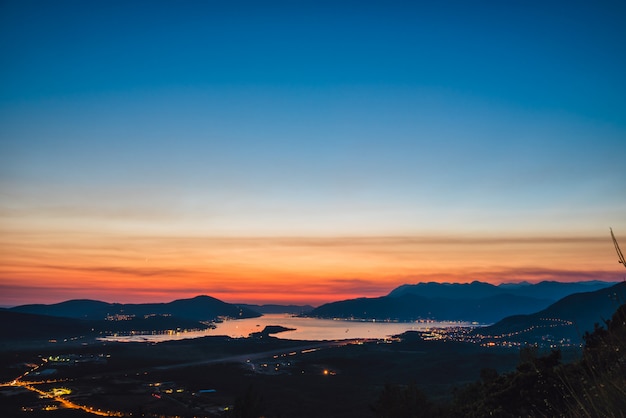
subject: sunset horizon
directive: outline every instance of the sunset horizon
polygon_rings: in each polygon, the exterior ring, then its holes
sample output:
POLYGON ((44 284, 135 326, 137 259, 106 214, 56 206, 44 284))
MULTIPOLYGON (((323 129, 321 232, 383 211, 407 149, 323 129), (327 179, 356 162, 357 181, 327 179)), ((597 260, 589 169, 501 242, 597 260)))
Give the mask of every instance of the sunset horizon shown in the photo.
MULTIPOLYGON (((10 274, 15 280, 2 283, 1 307, 35 303, 56 303, 72 299, 91 299, 114 303, 158 303, 204 295, 211 296, 230 303, 319 305, 344 299, 384 296, 399 285, 430 282, 447 283, 470 283, 476 281, 492 284, 551 281, 571 282, 595 280, 609 282, 624 281, 623 273, 616 267, 616 258, 611 240, 605 236, 594 237, 559 237, 457 238, 396 236, 392 237, 265 237, 179 238, 162 239, 135 238, 134 246, 146 249, 152 243, 158 242, 158 246, 149 252, 158 262, 140 256, 128 257, 125 263, 95 264, 90 257, 91 250, 81 240, 81 249, 85 255, 77 262, 60 262, 62 249, 56 259, 53 251, 47 250, 47 257, 57 260, 55 266, 48 263, 32 263, 26 268, 13 267, 10 274), (207 253, 220 255, 221 264, 214 263, 210 271, 202 260, 207 253), (164 255, 174 247, 186 255, 184 267, 176 255, 164 255), (211 280, 211 285, 203 287, 205 280, 211 280), (294 280, 300 281, 298 287, 293 286, 294 280), (46 286, 50 282, 56 283, 55 287, 46 286), (133 281, 133 287, 127 282, 130 277, 133 281), (199 241, 204 251, 198 251, 199 241)), ((103 245, 103 237, 99 236, 99 252, 103 245)))
POLYGON ((626 99, 623 9, 614 5, 494 4, 482 8, 455 1, 449 5, 303 2, 297 4, 241 2, 184 2, 184 6, 167 2, 3 2, 0 8, 0 50, 6 59, 0 74, 0 306, 51 302, 80 298, 119 302, 154 302, 205 294, 234 303, 292 303, 318 305, 336 300, 384 295, 400 284, 424 281, 473 282, 623 280, 608 233, 611 226, 619 240, 626 241, 626 168, 626 99))
MULTIPOLYGON (((256 305, 260 306, 267 305, 292 306, 310 306, 315 308, 328 303, 337 302, 345 300, 363 298, 374 298, 387 296, 388 292, 378 294, 360 295, 342 295, 345 296, 335 299, 323 300, 317 303, 310 303, 305 299, 300 300, 282 299, 254 299, 244 300, 234 299, 230 300, 217 297, 207 292, 208 293, 186 294, 176 297, 155 297, 151 298, 146 296, 136 299, 120 300, 107 298, 107 299, 96 297, 73 297, 69 299, 58 300, 54 299, 50 300, 43 299, 32 301, 21 302, 17 304, 0 305, 0 308, 12 308, 27 305, 52 305, 69 301, 84 300, 89 300, 103 302, 113 304, 153 304, 168 303, 180 300, 186 300, 201 297, 210 297, 232 305, 256 305)), ((483 282, 478 280, 469 282, 444 282, 426 281, 420 282, 402 283, 398 285, 437 284, 464 284, 468 285, 476 282, 491 284, 496 286, 504 284, 527 284, 531 285, 546 282, 558 282, 553 280, 539 280, 534 282, 526 281, 520 281, 493 283, 483 282)), ((624 281, 624 279, 617 281, 612 281, 608 279, 591 279, 587 280, 574 280, 561 283, 579 283, 598 282, 610 284, 616 284, 624 281)), ((388 290, 390 291, 398 287, 395 287, 388 290)))
POLYGON ((31 418, 155 417, 172 418, 349 418, 564 417, 623 416, 626 406, 626 262, 621 249, 626 247, 626 1, 553 1, 185 0, 0 0, 0 416, 31 418))

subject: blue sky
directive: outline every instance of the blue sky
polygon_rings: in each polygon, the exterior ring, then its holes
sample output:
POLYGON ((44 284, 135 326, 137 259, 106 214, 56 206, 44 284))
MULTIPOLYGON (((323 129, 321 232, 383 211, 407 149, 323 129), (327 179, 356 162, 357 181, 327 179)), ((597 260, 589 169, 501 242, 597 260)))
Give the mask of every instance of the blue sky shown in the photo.
POLYGON ((626 232, 626 38, 626 6, 619 2, 312 2, 4 1, 0 3, 0 224, 12 237, 26 240, 29 234, 110 233, 120 236, 518 236, 605 236, 611 225, 618 235, 626 232))

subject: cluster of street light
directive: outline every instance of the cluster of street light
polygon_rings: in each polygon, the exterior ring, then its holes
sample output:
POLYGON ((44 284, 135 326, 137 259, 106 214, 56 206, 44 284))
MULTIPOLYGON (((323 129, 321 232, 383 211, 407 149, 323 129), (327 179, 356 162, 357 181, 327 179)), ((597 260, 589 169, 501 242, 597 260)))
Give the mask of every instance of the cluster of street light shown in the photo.
POLYGON ((556 340, 552 335, 548 334, 538 336, 533 334, 538 330, 547 330, 562 327, 575 326, 572 321, 556 318, 539 318, 543 323, 539 325, 532 325, 520 330, 491 335, 478 332, 476 328, 459 327, 441 328, 434 328, 421 333, 422 338, 428 341, 443 340, 472 343, 487 347, 521 347, 530 344, 535 344, 552 348, 571 346, 575 345, 580 347, 580 344, 572 344, 571 340, 566 338, 556 340), (530 336, 525 339, 524 336, 530 336))
MULTIPOLYGON (((98 409, 85 405, 78 404, 62 397, 71 393, 70 389, 64 387, 54 388, 49 391, 45 391, 38 388, 38 385, 55 383, 67 381, 54 379, 41 381, 30 381, 24 380, 27 376, 35 374, 37 370, 47 365, 49 359, 43 358, 41 363, 32 365, 33 367, 16 378, 12 381, 0 384, 0 387, 21 387, 37 394, 42 398, 49 399, 59 403, 62 407, 70 409, 80 409, 86 412, 99 416, 122 417, 126 416, 124 413, 116 411, 98 409)), ((56 404, 42 406, 44 410, 50 410, 58 408, 56 404)))

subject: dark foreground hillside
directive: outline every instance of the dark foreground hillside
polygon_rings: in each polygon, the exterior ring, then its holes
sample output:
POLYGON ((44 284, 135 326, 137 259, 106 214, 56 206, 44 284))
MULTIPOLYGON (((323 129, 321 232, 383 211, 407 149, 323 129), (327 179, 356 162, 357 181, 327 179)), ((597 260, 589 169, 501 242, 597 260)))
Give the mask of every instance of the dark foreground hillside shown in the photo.
POLYGON ((306 341, 281 340, 260 332, 249 338, 209 337, 159 343, 115 343, 83 340, 31 345, 18 349, 0 345, 0 392, 0 417, 64 417, 89 416, 80 406, 110 411, 112 416, 249 417, 342 417, 570 417, 619 417, 626 409, 624 391, 626 385, 626 306, 621 306, 610 321, 585 335, 585 347, 574 351, 538 351, 535 345, 522 348, 491 346, 443 338, 433 338, 431 333, 408 332, 396 338, 380 340, 306 341), (55 391, 66 393, 56 397, 55 391))
POLYGON ((622 282, 612 286, 591 292, 578 293, 565 297, 541 311, 527 315, 516 315, 508 317, 490 326, 475 329, 474 334, 485 337, 492 336, 494 342, 505 339, 509 341, 524 342, 533 342, 550 341, 560 343, 567 341, 573 344, 582 344, 584 333, 594 330, 594 324, 601 323, 606 319, 611 317, 615 311, 626 298, 626 282, 622 282))
POLYGON ((592 333, 586 333, 582 360, 568 364, 561 364, 561 352, 557 349, 544 356, 537 356, 536 348, 528 347, 520 352, 520 362, 515 371, 502 374, 491 368, 484 368, 481 372, 481 380, 456 391, 451 404, 436 404, 414 385, 404 386, 387 385, 372 408, 378 417, 490 417, 626 417, 626 303, 618 309, 610 320, 605 321, 605 327, 598 326, 592 333))
MULTIPOLYGON (((513 369, 518 359, 518 351, 483 347, 473 344, 450 341, 425 341, 416 333, 408 333, 399 341, 368 340, 339 342, 282 340, 261 335, 255 338, 210 337, 159 343, 111 343, 101 342, 58 348, 54 344, 28 350, 0 352, 0 382, 10 382, 27 371, 32 370, 24 382, 38 382, 49 378, 50 383, 38 383, 37 388, 46 392, 65 387, 72 392, 66 397, 77 404, 119 412, 125 416, 235 417, 373 417, 372 405, 387 382, 406 383, 414 381, 434 399, 448 401, 453 388, 471 383, 479 376, 481 368, 488 367, 503 373, 513 369)), ((50 404, 59 406, 58 402, 41 398, 22 387, 0 387, 0 416, 37 416, 21 412, 24 407, 34 409, 33 414, 50 404)), ((66 413, 80 413, 62 408, 46 416, 59 417, 66 413)))

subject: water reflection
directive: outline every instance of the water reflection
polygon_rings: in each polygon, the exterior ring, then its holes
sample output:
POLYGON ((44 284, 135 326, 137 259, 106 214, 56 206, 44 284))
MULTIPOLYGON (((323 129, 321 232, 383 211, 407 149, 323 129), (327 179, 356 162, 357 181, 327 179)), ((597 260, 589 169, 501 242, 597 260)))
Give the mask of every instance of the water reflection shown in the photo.
POLYGON ((112 336, 101 338, 106 341, 133 342, 139 342, 143 341, 156 342, 213 336, 227 336, 235 338, 249 337, 250 333, 261 331, 267 326, 276 325, 295 329, 292 331, 286 331, 273 335, 279 338, 294 340, 333 340, 367 338, 382 338, 412 330, 426 330, 430 328, 440 328, 466 326, 471 326, 467 322, 440 322, 436 321, 422 322, 407 322, 353 321, 295 317, 282 314, 268 314, 261 317, 226 321, 216 324, 216 328, 208 330, 157 335, 112 336))

